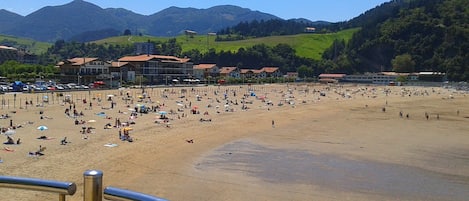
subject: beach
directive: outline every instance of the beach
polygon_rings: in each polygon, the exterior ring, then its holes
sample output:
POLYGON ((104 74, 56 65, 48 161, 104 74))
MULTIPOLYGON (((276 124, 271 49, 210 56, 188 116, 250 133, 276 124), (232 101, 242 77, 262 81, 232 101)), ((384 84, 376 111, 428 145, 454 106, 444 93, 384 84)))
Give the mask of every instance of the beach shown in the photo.
MULTIPOLYGON (((90 169, 103 170, 103 186, 112 186, 136 191, 172 200, 466 200, 469 194, 469 135, 467 128, 469 121, 469 98, 468 93, 439 87, 292 84, 180 87, 65 92, 38 94, 3 94, 0 114, 9 116, 0 120, 1 127, 9 127, 11 121, 16 128, 11 136, 15 142, 20 137, 21 144, 4 144, 0 154, 0 174, 6 175, 75 182, 78 186, 76 195, 68 196, 66 200, 83 200, 83 172, 90 169), (120 140, 118 132, 127 127, 132 142, 120 140), (148 113, 133 112, 144 106, 148 113), (116 125, 116 118, 129 125, 116 125), (40 148, 43 155, 35 154, 40 148), (66 144, 60 143, 66 137, 66 144), (93 127, 87 132, 84 128, 93 127)), ((56 200, 58 195, 42 192, 6 189, 0 189, 0 200, 56 200)))

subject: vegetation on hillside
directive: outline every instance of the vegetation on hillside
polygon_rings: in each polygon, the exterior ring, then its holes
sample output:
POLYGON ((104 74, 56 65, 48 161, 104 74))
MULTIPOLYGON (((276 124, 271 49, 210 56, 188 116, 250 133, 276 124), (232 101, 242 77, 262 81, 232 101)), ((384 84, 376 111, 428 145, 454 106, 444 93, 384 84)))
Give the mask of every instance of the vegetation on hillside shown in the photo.
POLYGON ((284 35, 292 35, 304 33, 307 27, 312 27, 319 31, 325 27, 329 26, 329 23, 315 23, 303 21, 293 20, 270 19, 266 21, 262 20, 260 21, 254 20, 250 22, 242 22, 232 27, 228 27, 217 32, 216 41, 224 41, 237 40, 249 38, 254 37, 262 37, 284 35))
POLYGON ((361 72, 387 70, 393 70, 392 61, 407 54, 415 64, 415 71, 435 71, 447 73, 449 79, 454 81, 469 80, 469 5, 466 0, 394 0, 371 12, 369 18, 361 16, 360 20, 352 22, 363 25, 361 30, 356 33, 346 46, 338 41, 326 51, 322 57, 333 65, 333 72, 361 72))
POLYGON ((44 53, 47 48, 51 46, 51 44, 43 42, 39 42, 34 40, 11 36, 0 35, 0 45, 2 45, 12 47, 16 47, 14 48, 25 50, 25 51, 30 53, 37 54, 44 53))

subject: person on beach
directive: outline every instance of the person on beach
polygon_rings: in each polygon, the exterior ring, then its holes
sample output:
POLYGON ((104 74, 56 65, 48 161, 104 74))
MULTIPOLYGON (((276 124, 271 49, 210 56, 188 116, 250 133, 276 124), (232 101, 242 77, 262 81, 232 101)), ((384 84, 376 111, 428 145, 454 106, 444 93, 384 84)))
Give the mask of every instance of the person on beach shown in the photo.
POLYGON ((275 122, 276 121, 272 120, 272 128, 275 128, 275 122))
POLYGON ((61 145, 65 145, 70 142, 67 141, 67 137, 64 137, 61 141, 61 145))
POLYGON ((14 140, 9 136, 7 136, 7 141, 3 143, 6 144, 15 144, 14 140))

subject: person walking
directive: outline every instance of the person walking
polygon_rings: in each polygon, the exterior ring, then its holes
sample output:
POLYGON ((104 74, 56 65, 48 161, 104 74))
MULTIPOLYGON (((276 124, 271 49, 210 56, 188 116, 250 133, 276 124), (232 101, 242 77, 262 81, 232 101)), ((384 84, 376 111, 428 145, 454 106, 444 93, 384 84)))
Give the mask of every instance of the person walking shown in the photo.
POLYGON ((272 120, 272 128, 275 128, 275 122, 276 121, 272 120))

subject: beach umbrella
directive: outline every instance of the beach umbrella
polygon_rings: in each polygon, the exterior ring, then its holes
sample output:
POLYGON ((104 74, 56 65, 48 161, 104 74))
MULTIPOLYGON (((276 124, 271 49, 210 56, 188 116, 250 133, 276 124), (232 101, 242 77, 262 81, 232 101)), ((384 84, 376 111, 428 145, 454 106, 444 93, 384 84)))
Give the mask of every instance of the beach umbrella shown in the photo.
POLYGON ((7 135, 12 135, 16 133, 16 131, 12 129, 7 130, 4 134, 7 135))
POLYGON ((165 111, 159 111, 158 113, 161 115, 166 115, 168 113, 165 111))
POLYGON ((36 128, 39 129, 37 130, 43 131, 48 129, 48 127, 43 125, 40 126, 36 128))
POLYGON ((200 107, 196 106, 193 106, 193 109, 198 109, 200 107))

